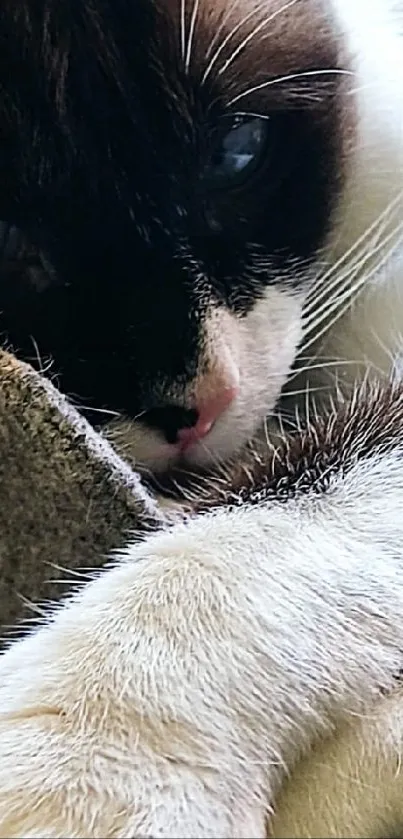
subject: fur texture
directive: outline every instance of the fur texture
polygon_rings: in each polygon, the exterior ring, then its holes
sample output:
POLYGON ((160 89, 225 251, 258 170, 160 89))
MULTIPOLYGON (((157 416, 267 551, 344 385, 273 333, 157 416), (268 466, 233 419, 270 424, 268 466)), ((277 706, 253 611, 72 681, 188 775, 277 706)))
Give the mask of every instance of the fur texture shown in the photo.
MULTIPOLYGON (((350 433, 344 440, 346 459, 328 475, 325 462, 318 466, 315 447, 320 442, 315 428, 306 434, 305 480, 284 504, 284 466, 291 477, 302 461, 288 445, 279 456, 278 480, 268 493, 258 465, 253 492, 260 490, 259 503, 225 504, 129 547, 118 561, 56 610, 44 626, 10 648, 0 663, 0 837, 68 836, 265 837, 270 830, 270 816, 280 784, 298 760, 319 738, 358 720, 373 735, 368 743, 355 731, 354 761, 360 748, 376 748, 376 725, 370 721, 384 695, 394 694, 403 659, 402 503, 403 499, 402 441, 395 433, 403 414, 402 389, 361 393, 351 411, 350 433), (367 448, 372 425, 365 422, 365 410, 378 410, 377 439, 367 448), (321 475, 326 478, 326 490, 319 488, 321 475)), ((352 814, 343 807, 346 790, 332 802, 338 808, 327 821, 328 835, 350 836, 353 824, 365 827, 362 835, 373 835, 373 822, 365 824, 361 798, 349 796, 352 814)), ((402 715, 395 699, 395 739, 388 744, 383 770, 375 760, 367 783, 388 785, 399 755, 402 715)), ((384 815, 401 816, 401 772, 388 792, 384 815)), ((306 806, 304 835, 317 835, 322 813, 306 806)), ((322 429, 329 446, 340 419, 345 424, 345 408, 340 416, 330 416, 322 429)), ((286 824, 293 820, 286 805, 286 824)), ((339 438, 334 435, 337 460, 339 438)))
POLYGON ((107 433, 133 463, 162 473, 173 467, 210 467, 241 450, 276 410, 282 390, 296 391, 295 366, 304 371, 296 389, 328 386, 329 359, 352 381, 366 363, 378 367, 402 321, 399 275, 392 258, 402 239, 402 105, 403 65, 400 31, 386 0, 289 0, 238 0, 234 3, 86 0, 76 8, 65 2, 5 2, 0 24, 5 54, 0 217, 20 226, 55 268, 42 284, 28 272, 25 279, 6 272, 0 280, 1 325, 20 358, 50 357, 62 388, 88 409, 110 411, 119 416, 107 433), (194 422, 206 399, 236 383, 236 396, 203 440, 184 451, 177 444, 177 430, 194 422), (241 141, 230 133, 239 120, 257 121, 262 140, 251 168, 239 178, 228 148, 241 141), (351 302, 360 299, 352 320, 351 302))
POLYGON ((369 367, 386 379, 398 370, 400 342, 403 159, 402 110, 403 59, 398 26, 383 0, 297 0, 287 3, 177 6, 140 2, 30 3, 4 3, 0 24, 7 66, 1 164, 3 217, 27 231, 51 258, 57 277, 44 289, 0 283, 0 300, 7 336, 27 355, 32 333, 41 352, 53 354, 65 388, 126 415, 119 430, 122 451, 162 471, 180 461, 166 433, 171 410, 196 411, 199 390, 224 373, 223 357, 237 364, 240 386, 235 400, 213 429, 205 445, 192 448, 183 466, 206 466, 239 450, 272 413, 295 363, 306 395, 307 381, 349 393, 348 401, 325 418, 320 406, 309 427, 279 451, 268 449, 237 471, 212 484, 208 503, 176 525, 128 546, 115 563, 58 608, 42 627, 9 648, 0 661, 0 837, 165 837, 330 836, 393 834, 403 820, 400 758, 402 723, 400 676, 403 658, 402 392, 399 386, 355 391, 353 382, 369 367), (265 156, 264 174, 235 191, 216 192, 206 180, 222 121, 241 105, 274 123, 274 164, 265 156), (360 796, 349 781, 364 754, 360 796), (327 780, 333 765, 340 771, 334 786, 327 780), (133 265, 143 265, 143 276, 134 282, 133 265), (328 762, 322 786, 321 761, 328 762), (133 31, 142 32, 133 50, 133 31))

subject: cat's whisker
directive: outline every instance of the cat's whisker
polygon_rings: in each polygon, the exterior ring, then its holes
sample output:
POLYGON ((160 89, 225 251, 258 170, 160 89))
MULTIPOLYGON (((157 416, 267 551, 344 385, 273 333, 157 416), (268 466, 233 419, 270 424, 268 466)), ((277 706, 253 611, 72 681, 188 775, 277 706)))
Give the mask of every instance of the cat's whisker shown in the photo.
POLYGON ((249 88, 232 98, 229 103, 229 107, 231 107, 239 101, 247 96, 264 89, 283 83, 299 80, 305 78, 310 78, 322 76, 332 76, 336 75, 355 76, 354 72, 350 70, 341 68, 317 70, 313 70, 289 74, 273 78, 249 88))
POLYGON ((39 372, 45 375, 52 369, 53 363, 53 359, 49 358, 46 362, 42 359, 37 342, 32 334, 30 337, 34 350, 39 372))
MULTIPOLYGON (((206 68, 202 77, 202 84, 204 84, 210 75, 222 52, 237 32, 252 18, 256 15, 256 8, 253 8, 239 21, 235 25, 222 41, 211 58, 206 68)), ((260 22, 254 31, 248 35, 243 43, 236 48, 234 52, 224 64, 225 70, 234 59, 259 30, 268 25, 273 19, 293 5, 298 0, 289 0, 289 2, 260 22)), ((206 54, 206 61, 212 53, 212 46, 216 44, 218 38, 230 17, 234 7, 238 3, 234 3, 224 17, 216 34, 214 37, 206 54)), ((219 71, 220 75, 224 70, 222 66, 219 71)))
POLYGON ((264 120, 270 120, 271 116, 266 114, 266 115, 263 114, 250 111, 237 111, 234 115, 234 116, 239 117, 256 118, 264 120))
POLYGON ((340 367, 346 367, 350 366, 355 367, 362 363, 360 360, 342 359, 336 359, 330 362, 325 361, 315 364, 310 364, 300 367, 296 367, 292 374, 290 376, 286 384, 284 393, 288 395, 287 385, 291 383, 296 378, 301 375, 310 371, 330 370, 333 368, 337 369, 340 367))
MULTIPOLYGON (((396 348, 403 348, 403 335, 401 331, 395 332, 397 331, 391 332, 390 339, 390 346, 387 346, 376 331, 371 327, 369 331, 375 343, 380 347, 382 351, 388 359, 392 370, 392 375, 396 375, 398 371, 396 368, 399 361, 399 357, 396 353, 396 348)), ((399 355, 401 356, 401 351, 399 355)))
POLYGON ((180 0, 180 34, 181 54, 181 58, 183 62, 185 61, 186 43, 186 0, 180 0))
POLYGON ((347 96, 355 96, 360 93, 368 90, 372 90, 379 86, 379 80, 374 80, 374 81, 351 88, 347 92, 347 96))
MULTIPOLYGON (((358 255, 362 250, 362 246, 366 244, 368 239, 375 231, 383 231, 382 222, 388 220, 388 216, 395 211, 400 219, 401 213, 401 204, 403 197, 403 191, 400 191, 376 218, 353 243, 350 248, 343 252, 339 259, 331 265, 332 266, 316 278, 311 289, 308 293, 308 301, 313 289, 314 297, 314 306, 319 298, 317 292, 320 287, 325 284, 327 280, 333 276, 343 264, 347 262, 358 250, 358 255)), ((329 293, 327 285, 321 295, 329 293)))
POLYGON ((220 37, 236 6, 239 4, 240 0, 234 0, 228 7, 226 13, 222 15, 220 23, 215 32, 211 40, 208 48, 205 54, 205 60, 208 61, 215 46, 220 37))
POLYGON ((218 454, 212 450, 204 440, 200 440, 199 443, 205 452, 209 457, 214 464, 214 467, 219 470, 219 474, 228 474, 223 471, 225 469, 225 462, 219 458, 218 454))
POLYGON ((353 259, 341 273, 338 268, 345 263, 344 257, 339 264, 335 263, 335 270, 330 270, 321 278, 315 280, 312 284, 308 292, 304 307, 304 313, 306 317, 312 309, 316 314, 318 310, 318 302, 324 298, 326 306, 330 293, 348 277, 354 274, 358 270, 363 270, 368 261, 373 261, 375 255, 379 253, 391 240, 395 238, 399 239, 402 234, 402 223, 399 217, 399 222, 392 228, 385 223, 380 226, 376 236, 372 230, 371 242, 363 241, 359 250, 353 254, 353 259))
MULTIPOLYGON (((395 249, 399 247, 401 243, 399 238, 395 241, 403 232, 403 222, 390 231, 388 235, 383 238, 376 248, 363 254, 361 260, 354 263, 341 275, 335 277, 325 290, 325 293, 322 292, 317 299, 321 299, 325 296, 324 302, 317 306, 315 298, 304 310, 304 324, 309 326, 310 320, 317 319, 318 315, 325 314, 329 311, 329 302, 336 300, 341 296, 343 298, 345 291, 351 284, 351 280, 355 278, 358 273, 362 273, 364 282, 375 273, 371 269, 369 273, 366 272, 366 263, 370 261, 394 241, 394 243, 387 251, 387 259, 389 259, 395 249)), ((381 259, 380 266, 383 264, 381 259)))
MULTIPOLYGON (((298 354, 298 358, 300 361, 309 362, 310 363, 318 360, 318 356, 316 353, 312 355, 306 355, 298 354)), ((337 358, 333 356, 327 356, 321 355, 320 357, 322 362, 327 364, 328 363, 337 363, 337 358)))
POLYGON ((308 291, 305 307, 307 313, 311 307, 316 308, 320 298, 327 297, 333 282, 337 282, 355 267, 361 267, 378 252, 385 244, 387 235, 392 232, 392 236, 400 236, 401 218, 401 206, 399 201, 399 207, 394 208, 398 223, 391 229, 392 217, 381 217, 360 236, 360 246, 357 250, 355 245, 347 252, 328 270, 322 275, 318 275, 308 291), (340 268, 347 264, 347 268, 344 272, 340 272, 340 268), (349 263, 346 258, 349 254, 352 258, 349 263))
POLYGON ((83 405, 85 406, 80 406, 80 410, 84 412, 94 413, 98 413, 106 416, 110 416, 116 419, 120 419, 121 415, 118 411, 115 411, 111 409, 102 408, 98 407, 87 406, 83 405))
POLYGON ((388 261, 390 255, 386 255, 383 261, 379 264, 368 274, 364 273, 360 275, 358 281, 353 285, 351 285, 350 276, 345 284, 343 293, 339 293, 329 300, 327 305, 322 306, 318 316, 314 318, 315 312, 313 314, 311 322, 308 322, 304 336, 305 339, 304 350, 320 339, 337 321, 350 307, 357 299, 360 292, 364 286, 388 261), (334 319, 328 320, 333 313, 336 313, 334 319), (318 331, 316 330, 324 323, 323 328, 318 331))
MULTIPOLYGON (((307 384, 302 388, 291 391, 285 391, 284 396, 287 397, 295 397, 300 396, 306 394, 307 388, 309 385, 309 380, 307 380, 307 384)), ((320 385, 310 388, 310 392, 322 392, 328 390, 330 386, 328 385, 320 385)))
MULTIPOLYGON (((295 419, 295 411, 289 412, 281 410, 272 415, 271 419, 273 419, 280 424, 280 419, 284 429, 284 424, 290 427, 293 431, 297 431, 297 425, 295 419)), ((270 439, 270 432, 268 428, 268 420, 267 420, 264 427, 265 431, 265 440, 271 452, 275 449, 275 445, 270 439)))
MULTIPOLYGON (((321 361, 317 363, 313 363, 318 356, 312 356, 312 362, 297 368, 291 373, 288 382, 291 382, 294 377, 310 370, 328 369, 333 366, 336 367, 342 363, 346 365, 355 365, 359 362, 357 361, 349 359, 342 362, 338 358, 333 358, 330 360, 321 357, 321 361)), ((284 373, 270 373, 270 380, 275 380, 276 378, 283 379, 284 373)), ((299 354, 297 360, 301 360, 299 354)))
POLYGON ((147 413, 147 411, 148 410, 144 409, 140 411, 133 417, 133 421, 137 421, 147 413))
POLYGON ((390 250, 383 255, 382 259, 373 267, 369 273, 363 273, 354 285, 349 284, 345 292, 329 302, 329 306, 324 308, 319 318, 311 322, 308 327, 306 334, 307 339, 304 344, 303 351, 323 337, 348 310, 353 302, 355 302, 364 285, 376 275, 388 263, 394 252, 398 249, 399 245, 395 243, 390 250), (324 322, 324 326, 318 332, 317 329, 324 322), (334 318, 328 319, 331 314, 334 314, 334 318))
POLYGON ((223 39, 212 56, 202 76, 201 83, 205 84, 221 54, 227 45, 237 32, 251 19, 256 15, 256 9, 254 6, 242 19, 238 21, 230 31, 223 39))
POLYGON ((311 422, 310 418, 311 414, 311 393, 318 391, 322 391, 330 389, 328 388, 312 388, 308 378, 306 382, 306 386, 304 389, 305 420, 309 426, 311 422))
POLYGON ((282 7, 261 21, 259 23, 244 39, 234 50, 218 71, 219 76, 226 72, 226 71, 231 64, 244 49, 251 40, 257 36, 260 31, 266 27, 277 17, 296 4, 297 0, 289 0, 289 2, 285 3, 282 7))
MULTIPOLYGON (((304 312, 303 323, 303 327, 305 331, 305 336, 311 332, 340 304, 354 296, 354 291, 359 284, 359 291, 378 273, 391 257, 396 249, 399 247, 400 243, 394 243, 377 263, 369 271, 365 265, 361 263, 352 267, 351 271, 344 273, 339 282, 336 277, 336 280, 329 288, 329 292, 324 302, 318 308, 310 307, 307 317, 304 312), (358 284, 353 284, 357 276, 359 277, 358 284)), ((387 242, 384 240, 382 250, 383 252, 387 242)))
POLYGON ((200 0, 194 0, 191 17, 189 29, 187 45, 185 61, 185 72, 188 74, 190 66, 192 49, 195 27, 199 6, 200 0))

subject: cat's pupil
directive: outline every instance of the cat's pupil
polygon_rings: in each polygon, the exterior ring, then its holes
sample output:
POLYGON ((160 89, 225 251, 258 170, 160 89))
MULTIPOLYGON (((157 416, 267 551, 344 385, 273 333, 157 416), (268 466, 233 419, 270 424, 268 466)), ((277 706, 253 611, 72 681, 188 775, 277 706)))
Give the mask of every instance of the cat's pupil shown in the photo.
POLYGON ((231 185, 231 182, 236 182, 246 176, 255 166, 259 161, 266 145, 267 131, 267 121, 259 117, 253 118, 237 119, 228 131, 222 135, 212 155, 207 168, 207 177, 217 186, 231 185))

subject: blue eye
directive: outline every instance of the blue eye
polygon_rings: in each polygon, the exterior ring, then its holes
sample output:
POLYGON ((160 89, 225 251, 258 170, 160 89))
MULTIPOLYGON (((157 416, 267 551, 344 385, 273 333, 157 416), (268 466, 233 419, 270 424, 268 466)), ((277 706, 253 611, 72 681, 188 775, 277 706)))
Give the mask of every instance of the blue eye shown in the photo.
POLYGON ((238 117, 232 124, 230 129, 221 135, 208 164, 205 173, 211 184, 218 187, 231 186, 236 186, 254 171, 261 159, 267 143, 268 127, 268 121, 259 117, 238 117))

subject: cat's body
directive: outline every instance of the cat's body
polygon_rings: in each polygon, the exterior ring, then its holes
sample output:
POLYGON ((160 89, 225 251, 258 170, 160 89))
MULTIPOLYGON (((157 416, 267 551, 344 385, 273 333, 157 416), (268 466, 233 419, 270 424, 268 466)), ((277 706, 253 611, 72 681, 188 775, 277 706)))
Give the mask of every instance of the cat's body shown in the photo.
MULTIPOLYGON (((40 291, 5 283, 0 288, 4 329, 27 356, 32 335, 41 354, 52 353, 64 387, 99 406, 126 412, 131 422, 119 421, 115 440, 135 459, 161 472, 173 465, 208 466, 242 448, 275 409, 299 351, 302 385, 336 387, 334 373, 347 390, 371 368, 388 379, 399 353, 402 312, 403 56, 397 20, 381 0, 311 0, 181 4, 101 0, 35 5, 27 0, 20 7, 5 2, 0 29, 9 66, 3 112, 9 117, 3 139, 1 216, 27 230, 48 253, 59 280, 40 291), (321 331, 347 303, 348 311, 323 335, 321 331)), ((278 814, 274 835, 355 835, 384 835, 402 823, 402 777, 398 767, 403 728, 398 679, 403 659, 403 482, 400 390, 391 397, 382 390, 332 417, 322 435, 316 418, 310 444, 284 456, 277 492, 264 478, 277 463, 267 449, 265 469, 255 463, 254 490, 241 492, 242 505, 231 505, 231 475, 213 513, 192 518, 129 548, 125 561, 90 584, 45 627, 10 648, 0 663, 0 836, 159 836, 264 837, 286 774, 323 733, 341 732, 339 795, 320 787, 320 751, 278 814), (351 778, 362 748, 370 757, 361 796, 349 795, 351 778), (343 726, 358 723, 343 750, 343 726), (383 734, 378 743, 372 716, 378 711, 383 734), (387 701, 395 704, 393 714, 382 718, 387 701), (380 808, 369 818, 376 789, 380 808), (303 787, 311 771, 312 797, 303 787)))

